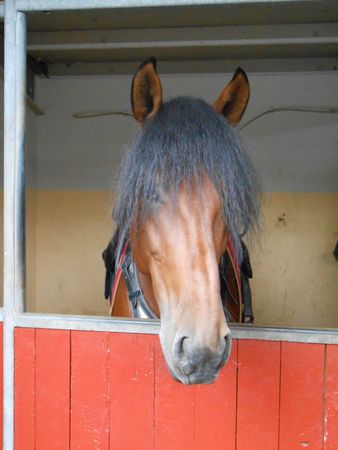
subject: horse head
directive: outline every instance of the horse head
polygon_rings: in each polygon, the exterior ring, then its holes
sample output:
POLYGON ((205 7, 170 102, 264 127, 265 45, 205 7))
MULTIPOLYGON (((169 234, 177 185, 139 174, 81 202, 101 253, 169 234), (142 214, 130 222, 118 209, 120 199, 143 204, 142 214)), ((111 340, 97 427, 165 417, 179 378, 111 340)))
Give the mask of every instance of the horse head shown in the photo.
POLYGON ((131 94, 133 114, 140 126, 138 136, 123 164, 120 179, 119 196, 115 210, 115 219, 118 223, 120 248, 124 239, 128 236, 141 288, 151 308, 161 319, 160 340, 167 364, 173 377, 185 384, 212 383, 229 356, 231 348, 231 334, 225 317, 220 294, 219 264, 230 235, 240 257, 240 236, 257 220, 258 210, 254 177, 250 163, 238 140, 234 127, 243 115, 249 99, 249 83, 244 71, 239 69, 212 106, 201 100, 188 97, 181 97, 163 103, 161 82, 156 70, 156 60, 150 59, 141 65, 133 78, 131 94))

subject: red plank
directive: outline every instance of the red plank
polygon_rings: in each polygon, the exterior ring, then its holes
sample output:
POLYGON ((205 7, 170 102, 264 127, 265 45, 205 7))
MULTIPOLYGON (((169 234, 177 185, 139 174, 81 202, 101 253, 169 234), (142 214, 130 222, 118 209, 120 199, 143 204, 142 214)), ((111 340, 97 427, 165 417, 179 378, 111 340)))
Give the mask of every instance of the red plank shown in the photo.
POLYGON ((69 449, 69 412, 70 404, 69 400, 70 394, 70 332, 63 330, 37 329, 36 332, 36 450, 56 450, 61 449, 65 450, 69 449))
POLYGON ((35 333, 35 329, 29 329, 17 328, 15 331, 15 450, 35 450, 35 333))
POLYGON ((195 397, 195 387, 181 384, 173 380, 170 375, 166 366, 158 339, 155 344, 155 437, 154 446, 155 450, 192 450, 194 447, 194 419, 195 397))
POLYGON ((325 346, 320 344, 282 343, 282 352, 281 389, 280 424, 280 450, 298 450, 304 448, 309 448, 312 450, 322 450, 322 432, 323 400, 324 354, 325 346))
POLYGON ((326 352, 326 369, 325 392, 324 429, 324 450, 338 450, 338 345, 328 345, 326 352))
MULTIPOLYGON (((0 326, 0 405, 3 405, 3 324, 1 321, 0 326)), ((3 409, 4 408, 0 407, 0 428, 1 426, 0 433, 0 448, 3 448, 3 409)))
POLYGON ((195 424, 195 450, 204 450, 208 449, 217 450, 235 450, 236 414, 237 374, 237 340, 233 340, 232 352, 229 360, 219 375, 215 383, 211 385, 196 385, 195 424))
POLYGON ((238 347, 238 399, 237 422, 237 450, 278 450, 279 405, 280 385, 280 355, 281 345, 279 342, 248 340, 240 340, 238 347))
POLYGON ((108 333, 78 331, 71 331, 71 444, 70 446, 71 450, 79 449, 84 450, 107 450, 109 447, 109 403, 108 380, 109 340, 108 333))
POLYGON ((109 372, 110 404, 110 450, 151 450, 153 446, 153 426, 154 418, 153 414, 154 390, 154 342, 155 336, 112 333, 110 337, 110 368, 109 372))

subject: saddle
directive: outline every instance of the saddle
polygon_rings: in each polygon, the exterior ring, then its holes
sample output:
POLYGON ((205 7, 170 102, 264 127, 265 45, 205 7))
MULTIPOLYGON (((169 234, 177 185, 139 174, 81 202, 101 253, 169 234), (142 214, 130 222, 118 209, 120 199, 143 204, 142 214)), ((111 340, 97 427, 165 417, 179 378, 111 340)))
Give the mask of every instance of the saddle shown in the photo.
MULTIPOLYGON (((238 264, 234 248, 230 239, 229 239, 226 252, 222 257, 219 265, 220 287, 220 293, 225 315, 228 322, 237 323, 253 323, 254 321, 251 292, 249 280, 253 275, 248 251, 243 241, 241 241, 243 257, 240 267, 238 264)), ((118 264, 116 264, 117 250, 117 234, 115 234, 102 254, 106 271, 104 290, 105 299, 109 299, 111 306, 111 312, 120 277, 123 276, 127 286, 129 299, 132 313, 135 318, 140 317, 140 308, 148 318, 158 318, 149 306, 143 295, 138 281, 136 268, 128 241, 124 243, 120 259, 118 264)))

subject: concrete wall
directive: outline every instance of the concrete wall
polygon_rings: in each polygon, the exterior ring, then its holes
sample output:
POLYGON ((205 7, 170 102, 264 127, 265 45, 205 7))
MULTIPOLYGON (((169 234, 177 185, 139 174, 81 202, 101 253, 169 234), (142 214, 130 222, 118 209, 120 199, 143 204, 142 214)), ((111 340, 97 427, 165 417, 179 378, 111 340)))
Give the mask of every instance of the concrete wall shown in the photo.
MULTIPOLYGON (((136 129, 132 118, 112 116, 79 120, 72 117, 75 112, 111 109, 128 111, 130 77, 63 78, 38 81, 38 104, 45 112, 45 116, 34 119, 30 149, 27 153, 28 165, 28 247, 27 262, 28 310, 35 311, 86 314, 105 314, 108 308, 102 296, 104 275, 101 252, 112 234, 111 210, 113 203, 112 186, 113 178, 122 156, 136 129)), ((331 254, 338 237, 337 152, 338 131, 336 115, 288 112, 263 117, 244 129, 241 135, 262 176, 264 193, 263 197, 264 231, 259 244, 250 243, 255 278, 252 284, 257 324, 274 325, 338 327, 338 300, 337 263, 331 254)), ((335 99, 332 93, 338 91, 338 80, 336 74, 299 74, 251 75, 252 96, 243 123, 271 106, 333 106, 335 99)), ((162 79, 166 98, 176 95, 195 95, 212 102, 231 75, 167 76, 162 79)))

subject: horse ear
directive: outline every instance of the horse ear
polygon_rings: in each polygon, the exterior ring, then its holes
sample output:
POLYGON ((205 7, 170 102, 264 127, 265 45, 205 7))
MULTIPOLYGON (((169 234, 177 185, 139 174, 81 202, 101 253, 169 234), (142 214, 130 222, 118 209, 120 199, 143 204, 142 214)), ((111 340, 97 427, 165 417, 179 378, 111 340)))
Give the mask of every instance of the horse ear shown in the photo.
POLYGON ((233 125, 237 125, 246 109, 250 94, 250 85, 245 71, 239 67, 236 71, 232 79, 229 83, 223 90, 214 104, 215 109, 221 114, 225 116, 233 125))
POLYGON ((161 106, 162 104, 162 86, 156 70, 156 59, 152 57, 144 62, 139 68, 135 74, 132 82, 131 95, 131 100, 133 113, 136 120, 141 123, 148 117, 154 116, 161 106))

